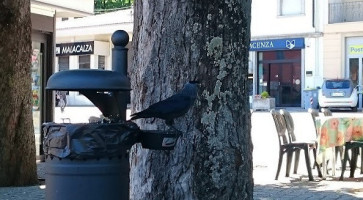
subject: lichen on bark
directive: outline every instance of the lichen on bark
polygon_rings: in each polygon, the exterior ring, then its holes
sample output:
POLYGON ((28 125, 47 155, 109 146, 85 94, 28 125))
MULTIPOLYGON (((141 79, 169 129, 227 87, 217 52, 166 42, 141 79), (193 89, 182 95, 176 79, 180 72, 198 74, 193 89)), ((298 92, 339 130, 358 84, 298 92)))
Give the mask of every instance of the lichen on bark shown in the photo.
MULTIPOLYGON (((185 116, 175 119, 175 127, 183 131, 182 135, 173 151, 168 152, 143 150, 139 147, 132 149, 131 182, 131 199, 222 199, 253 199, 252 160, 252 144, 250 134, 250 115, 248 107, 248 93, 245 86, 245 78, 248 72, 248 51, 249 35, 249 14, 251 1, 241 1, 231 0, 225 1, 209 0, 195 1, 191 0, 183 1, 163 0, 159 1, 135 1, 135 13, 148 13, 149 17, 155 15, 163 20, 151 23, 142 16, 135 16, 134 43, 135 53, 132 67, 130 71, 133 93, 132 98, 135 103, 132 107, 135 112, 176 92, 183 84, 191 79, 198 79, 201 83, 198 98, 191 110, 185 116), (154 13, 154 8, 163 10, 154 13), (146 33, 145 27, 151 31, 146 33), (159 28, 162 21, 162 29, 159 28)), ((138 121, 139 126, 144 129, 157 128, 166 128, 161 120, 146 119, 138 121)))

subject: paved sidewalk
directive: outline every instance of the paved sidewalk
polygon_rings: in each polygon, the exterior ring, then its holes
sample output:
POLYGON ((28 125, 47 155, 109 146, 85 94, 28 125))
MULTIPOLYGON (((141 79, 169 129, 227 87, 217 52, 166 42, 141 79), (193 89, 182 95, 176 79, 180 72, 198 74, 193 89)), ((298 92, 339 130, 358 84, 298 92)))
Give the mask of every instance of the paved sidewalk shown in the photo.
POLYGON ((339 181, 339 178, 341 171, 337 169, 335 177, 329 175, 325 181, 317 177, 316 168, 313 172, 315 181, 308 181, 307 172, 303 166, 299 166, 298 174, 290 174, 290 178, 283 177, 285 173, 284 169, 285 165, 283 165, 280 173, 279 180, 275 181, 274 178, 277 168, 258 166, 254 168, 254 177, 255 181, 254 194, 254 199, 258 200, 277 199, 281 199, 288 200, 292 199, 297 200, 304 200, 308 199, 315 200, 328 200, 335 199, 344 200, 363 199, 363 176, 359 174, 359 170, 357 168, 354 179, 348 178, 349 174, 349 170, 345 172, 345 177, 343 181, 339 181))
MULTIPOLYGON (((45 185, 35 185, 37 186, 21 187, 0 187, 0 200, 44 200, 45 198, 45 185)), ((45 175, 44 162, 41 162, 37 161, 37 167, 38 177, 44 179, 45 175)))
MULTIPOLYGON (((279 199, 288 200, 292 199, 297 200, 304 200, 308 199, 315 200, 329 200, 333 199, 350 200, 359 199, 363 198, 363 175, 360 175, 357 170, 355 179, 351 179, 347 178, 343 181, 338 181, 338 176, 340 175, 340 171, 338 170, 335 178, 328 176, 327 180, 318 179, 314 169, 314 175, 315 181, 308 181, 305 170, 304 168, 299 166, 299 173, 301 170, 301 174, 293 175, 289 178, 284 177, 284 170, 282 169, 278 182, 274 180, 275 172, 274 167, 256 166, 254 169, 254 179, 255 183, 254 192, 254 199, 259 200, 272 200, 279 199)), ((45 199, 45 185, 38 185, 40 186, 22 187, 0 187, 0 200, 41 200, 45 199)), ((40 177, 44 177, 44 163, 38 163, 38 172, 40 177)), ((349 172, 344 175, 348 176, 349 172)))
MULTIPOLYGON (((292 199, 296 200, 301 199, 310 199, 314 200, 325 199, 341 199, 345 200, 352 199, 359 199, 363 198, 363 175, 359 174, 359 169, 356 170, 354 179, 348 178, 350 172, 348 168, 344 175, 345 175, 344 181, 339 181, 339 177, 341 173, 340 168, 340 163, 337 163, 337 170, 335 176, 328 175, 326 181, 318 178, 316 169, 312 170, 315 181, 308 181, 307 172, 305 164, 304 156, 300 154, 300 161, 297 175, 293 175, 291 168, 290 178, 284 177, 286 165, 285 163, 286 155, 282 164, 280 175, 278 181, 274 180, 276 172, 279 151, 277 135, 273 120, 269 112, 254 112, 252 115, 252 128, 251 133, 254 146, 253 156, 255 188, 254 189, 254 199, 260 200, 275 199, 292 199)), ((305 110, 290 110, 294 120, 295 126, 295 134, 303 140, 315 137, 315 128, 310 114, 305 110)), ((363 112, 354 113, 350 112, 333 112, 333 116, 363 117, 363 112)))

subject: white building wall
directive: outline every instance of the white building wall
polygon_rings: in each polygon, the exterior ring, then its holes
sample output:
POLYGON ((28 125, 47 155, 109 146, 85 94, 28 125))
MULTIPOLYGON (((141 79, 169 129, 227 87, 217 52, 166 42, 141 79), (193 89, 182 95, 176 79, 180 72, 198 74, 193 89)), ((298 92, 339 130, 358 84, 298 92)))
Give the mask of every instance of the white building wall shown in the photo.
POLYGON ((279 0, 272 1, 270 0, 253 0, 252 5, 251 34, 252 38, 266 38, 286 36, 297 34, 310 33, 314 33, 315 29, 312 25, 312 0, 305 0, 305 14, 301 15, 291 16, 279 16, 279 10, 278 8, 279 4, 279 0))
POLYGON ((305 62, 305 70, 303 74, 302 74, 304 82, 305 86, 304 88, 306 89, 315 88, 314 79, 314 77, 316 73, 315 69, 316 65, 316 61, 315 57, 316 57, 315 51, 316 47, 316 40, 313 38, 307 38, 305 41, 305 45, 306 45, 304 53, 304 58, 302 58, 305 62), (312 72, 312 74, 311 75, 306 72, 312 72), (305 76, 305 80, 303 77, 305 76))
POLYGON ((93 14, 94 10, 94 1, 92 0, 39 0, 31 0, 32 5, 32 9, 34 9, 38 11, 49 9, 56 10, 57 16, 58 17, 82 16, 93 14))
MULTIPOLYGON (((110 53, 110 56, 106 57, 106 64, 107 62, 106 66, 107 71, 108 70, 112 70, 112 48, 114 48, 114 46, 112 42, 110 42, 109 45, 109 49, 108 49, 110 53)), ((109 35, 109 41, 111 41, 111 35, 109 35)), ((130 53, 129 51, 128 53, 130 53)))
POLYGON ((305 57, 303 58, 305 62, 304 66, 305 66, 304 72, 305 80, 305 87, 303 88, 307 89, 316 88, 317 86, 321 86, 323 79, 323 66, 322 61, 323 63, 323 56, 322 58, 323 52, 323 44, 322 46, 323 38, 321 37, 317 37, 315 38, 306 38, 305 41, 305 57), (312 75, 310 75, 306 72, 312 72, 312 75))
POLYGON ((94 50, 94 54, 97 55, 102 55, 109 56, 110 54, 109 48, 110 44, 109 42, 95 41, 94 42, 95 47, 94 50))
POLYGON ((347 22, 345 23, 328 24, 325 26, 324 41, 324 48, 325 48, 323 53, 324 57, 324 66, 323 70, 324 78, 345 78, 349 76, 346 72, 348 66, 346 62, 347 62, 346 42, 347 38, 358 37, 363 37, 363 22, 347 22))
MULTIPOLYGON (((313 88, 321 85, 323 79, 322 75, 323 65, 323 31, 324 25, 328 20, 327 13, 328 15, 328 2, 316 0, 314 6, 312 0, 305 0, 304 4, 305 14, 290 16, 280 16, 279 5, 280 0, 269 1, 263 0, 252 0, 252 7, 251 32, 251 40, 264 40, 273 39, 296 38, 305 38, 305 47, 302 51, 302 70, 301 75, 304 80, 302 80, 302 89, 313 88), (306 76, 306 71, 312 71, 312 75, 306 76)), ((250 55, 250 59, 252 62, 254 67, 256 67, 256 61, 255 63, 256 56, 254 51, 250 55)))
POLYGON ((98 69, 98 63, 96 61, 98 60, 94 58, 97 56, 93 55, 90 55, 90 69, 98 69))
POLYGON ((70 70, 74 69, 78 69, 79 67, 78 68, 79 64, 79 61, 78 56, 69 56, 69 61, 70 63, 69 68, 70 70))
POLYGON ((72 37, 76 38, 77 40, 87 38, 96 38, 97 40, 101 40, 97 38, 103 38, 105 42, 113 32, 117 30, 124 30, 129 33, 130 40, 132 39, 133 25, 133 9, 127 9, 123 10, 117 11, 110 13, 102 14, 88 17, 75 19, 71 19, 66 21, 59 21, 56 28, 57 30, 57 40, 72 37))

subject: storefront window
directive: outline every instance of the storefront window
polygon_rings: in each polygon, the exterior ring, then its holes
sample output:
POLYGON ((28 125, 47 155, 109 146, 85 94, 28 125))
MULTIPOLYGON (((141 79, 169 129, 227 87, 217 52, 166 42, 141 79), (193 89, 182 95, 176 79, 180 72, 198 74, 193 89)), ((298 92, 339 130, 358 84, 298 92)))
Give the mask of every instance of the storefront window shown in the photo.
POLYGON ((80 55, 79 58, 79 69, 90 69, 90 55, 80 55))
POLYGON ((62 71, 69 70, 69 56, 60 56, 59 58, 58 56, 59 71, 62 71))
POLYGON ((280 0, 280 11, 279 15, 283 16, 286 15, 297 15, 304 14, 304 8, 305 0, 280 0))
POLYGON ((267 91, 267 85, 266 78, 264 78, 264 66, 262 62, 263 61, 263 57, 264 53, 262 52, 258 52, 258 88, 257 92, 260 93, 263 91, 267 91))
POLYGON ((41 50, 42 44, 43 43, 36 42, 32 42, 32 52, 31 61, 32 65, 31 67, 32 87, 32 94, 33 114, 33 118, 34 128, 35 133, 39 133, 40 131, 40 123, 41 101, 41 90, 42 92, 41 83, 41 66, 43 65, 42 61, 42 57, 43 55, 41 50))
POLYGON ((349 61, 349 66, 350 78, 352 81, 354 85, 354 86, 358 85, 358 77, 359 63, 359 59, 357 58, 350 58, 349 61))
POLYGON ((104 71, 105 67, 105 56, 99 55, 98 58, 98 69, 103 69, 104 71))

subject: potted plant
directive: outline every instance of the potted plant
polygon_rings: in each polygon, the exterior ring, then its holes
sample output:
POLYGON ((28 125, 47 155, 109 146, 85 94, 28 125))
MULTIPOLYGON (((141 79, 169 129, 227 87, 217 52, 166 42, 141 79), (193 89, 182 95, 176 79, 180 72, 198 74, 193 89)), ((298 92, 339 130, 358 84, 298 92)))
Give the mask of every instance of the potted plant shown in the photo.
POLYGON ((267 91, 263 91, 260 95, 255 95, 255 97, 253 99, 252 108, 254 111, 259 110, 270 110, 275 108, 275 98, 270 97, 268 92, 267 91))
POLYGON ((261 94, 261 98, 265 99, 270 97, 268 92, 267 91, 263 91, 261 94))

